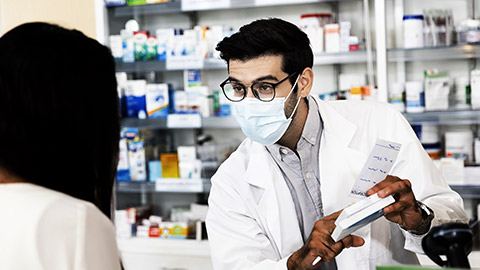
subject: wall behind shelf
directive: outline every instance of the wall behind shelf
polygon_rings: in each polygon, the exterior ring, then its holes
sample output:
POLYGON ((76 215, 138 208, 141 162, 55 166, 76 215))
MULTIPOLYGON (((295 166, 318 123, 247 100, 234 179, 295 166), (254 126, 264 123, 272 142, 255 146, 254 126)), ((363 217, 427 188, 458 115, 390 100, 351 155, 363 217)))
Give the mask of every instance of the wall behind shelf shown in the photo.
POLYGON ((34 0, 0 0, 0 35, 14 27, 25 22, 38 21, 44 21, 58 24, 68 28, 76 28, 83 32, 88 36, 96 39, 96 26, 94 0, 84 0, 80 1, 76 0, 46 0, 42 1, 34 0))

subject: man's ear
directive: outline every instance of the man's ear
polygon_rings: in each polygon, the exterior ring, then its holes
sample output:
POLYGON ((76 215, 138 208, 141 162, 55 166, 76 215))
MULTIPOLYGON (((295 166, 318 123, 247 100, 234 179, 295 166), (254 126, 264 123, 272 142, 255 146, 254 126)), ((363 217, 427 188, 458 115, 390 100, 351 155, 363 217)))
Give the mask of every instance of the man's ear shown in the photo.
POLYGON ((306 97, 310 94, 313 84, 314 77, 313 70, 308 67, 303 70, 297 82, 298 90, 299 93, 301 97, 306 97))

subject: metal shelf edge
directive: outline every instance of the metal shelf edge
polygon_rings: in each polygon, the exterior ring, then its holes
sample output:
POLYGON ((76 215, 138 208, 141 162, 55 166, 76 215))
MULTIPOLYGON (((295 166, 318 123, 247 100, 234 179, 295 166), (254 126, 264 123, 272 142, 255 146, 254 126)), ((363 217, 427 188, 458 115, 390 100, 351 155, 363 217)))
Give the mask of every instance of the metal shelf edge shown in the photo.
POLYGON ((271 1, 261 4, 256 4, 256 1, 250 0, 232 0, 228 7, 217 7, 213 6, 204 9, 188 10, 182 10, 181 5, 181 1, 168 2, 164 3, 132 6, 113 6, 107 8, 113 9, 114 16, 118 17, 122 17, 138 15, 148 15, 163 14, 180 13, 189 12, 208 11, 230 9, 252 8, 261 7, 296 5, 325 2, 354 2, 360 0, 308 0, 298 1, 292 0, 279 3, 278 1, 271 1))

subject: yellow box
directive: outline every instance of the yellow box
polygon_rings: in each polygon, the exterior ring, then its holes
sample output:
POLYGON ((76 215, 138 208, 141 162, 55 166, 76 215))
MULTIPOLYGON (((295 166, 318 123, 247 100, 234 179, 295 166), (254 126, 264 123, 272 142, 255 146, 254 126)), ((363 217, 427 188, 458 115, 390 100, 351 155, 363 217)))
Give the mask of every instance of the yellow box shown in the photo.
POLYGON ((164 178, 179 178, 178 154, 161 154, 160 160, 161 158, 162 176, 164 178))

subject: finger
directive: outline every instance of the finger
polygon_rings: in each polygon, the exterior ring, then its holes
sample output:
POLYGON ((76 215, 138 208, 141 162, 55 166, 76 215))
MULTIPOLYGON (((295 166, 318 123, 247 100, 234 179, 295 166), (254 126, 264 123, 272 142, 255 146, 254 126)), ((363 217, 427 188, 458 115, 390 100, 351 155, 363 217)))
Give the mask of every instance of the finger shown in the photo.
POLYGON ((323 245, 320 249, 315 250, 317 251, 319 256, 323 258, 321 259, 324 260, 328 262, 332 261, 338 254, 333 251, 328 245, 324 244, 323 245))
POLYGON ((413 206, 413 204, 408 202, 403 201, 399 201, 395 203, 385 207, 386 208, 383 208, 384 213, 387 214, 398 212, 402 212, 404 210, 413 206))
POLYGON ((321 219, 323 220, 318 220, 314 225, 314 229, 312 232, 312 234, 316 232, 320 233, 320 235, 322 234, 331 235, 336 227, 334 219, 329 220, 321 219))
POLYGON ((385 179, 378 183, 374 186, 371 189, 367 190, 367 195, 369 196, 374 194, 383 189, 387 186, 401 179, 397 178, 399 177, 390 176, 392 175, 387 175, 385 178, 385 179))
POLYGON ((365 242, 364 239, 358 236, 352 235, 350 235, 346 237, 342 239, 342 240, 344 244, 345 248, 356 247, 362 246, 364 243, 365 242))
POLYGON ((384 198, 390 195, 395 194, 402 194, 400 195, 408 194, 412 193, 411 186, 410 182, 407 180, 400 180, 389 185, 382 189, 383 190, 378 191, 378 195, 380 198, 384 198))
POLYGON ((339 211, 338 211, 323 218, 325 220, 336 220, 343 210, 343 209, 339 211))
POLYGON ((341 252, 345 247, 344 243, 341 241, 337 241, 339 242, 333 243, 333 244, 329 246, 332 251, 337 255, 341 253, 341 252))

